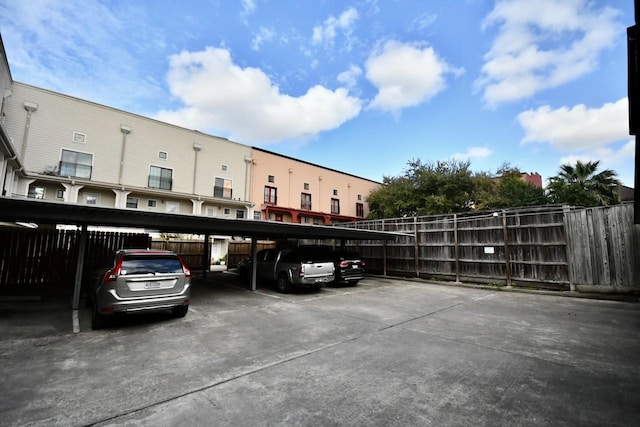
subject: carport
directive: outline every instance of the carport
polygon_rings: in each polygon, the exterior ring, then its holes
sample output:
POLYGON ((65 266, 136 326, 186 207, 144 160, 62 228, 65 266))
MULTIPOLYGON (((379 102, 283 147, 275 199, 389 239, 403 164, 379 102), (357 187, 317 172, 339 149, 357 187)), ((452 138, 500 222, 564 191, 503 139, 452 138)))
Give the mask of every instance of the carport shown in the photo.
MULTIPOLYGON (((87 233, 88 226, 130 227, 164 232, 204 234, 205 258, 208 258, 208 237, 214 234, 250 238, 252 259, 255 260, 258 239, 280 239, 289 238, 312 239, 361 240, 390 240, 401 234, 397 233, 332 226, 313 225, 241 219, 231 219, 170 213, 165 213, 61 203, 32 199, 21 199, 0 197, 0 221, 11 222, 21 222, 52 225, 63 224, 81 227, 80 247, 75 278, 72 308, 77 311, 79 305, 81 282, 87 233)), ((256 271, 254 262, 252 269, 251 291, 256 291, 256 271)))

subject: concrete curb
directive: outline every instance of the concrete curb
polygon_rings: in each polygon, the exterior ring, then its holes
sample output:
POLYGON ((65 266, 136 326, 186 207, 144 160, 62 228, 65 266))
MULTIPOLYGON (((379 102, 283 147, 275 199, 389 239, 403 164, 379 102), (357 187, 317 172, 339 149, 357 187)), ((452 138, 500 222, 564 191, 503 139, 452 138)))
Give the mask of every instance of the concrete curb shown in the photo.
POLYGON ((603 293, 589 293, 574 291, 556 291, 537 289, 528 289, 511 286, 512 287, 502 286, 496 286, 458 282, 451 282, 441 281, 411 277, 390 276, 367 274, 367 276, 383 279, 394 279, 418 283, 431 284, 443 286, 490 290, 503 292, 524 293, 537 295, 560 296, 564 297, 625 302, 640 303, 640 295, 635 293, 625 294, 603 293))

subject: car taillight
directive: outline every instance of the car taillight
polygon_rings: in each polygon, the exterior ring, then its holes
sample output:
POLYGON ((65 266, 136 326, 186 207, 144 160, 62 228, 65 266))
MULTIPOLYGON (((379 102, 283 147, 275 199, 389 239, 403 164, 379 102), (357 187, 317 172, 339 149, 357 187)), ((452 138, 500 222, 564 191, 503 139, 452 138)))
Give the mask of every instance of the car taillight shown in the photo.
POLYGON ((178 256, 179 259, 184 273, 185 275, 185 277, 190 278, 192 275, 191 271, 186 265, 182 259, 182 258, 178 256))
POLYGON ((301 265, 301 267, 299 271, 299 275, 300 277, 304 277, 305 273, 305 265, 303 265, 305 264, 301 265))
POLYGON ((339 265, 340 267, 345 268, 349 266, 349 262, 347 261, 341 261, 339 265))
POLYGON ((184 265, 182 266, 184 274, 188 278, 190 278, 192 274, 190 269, 184 265))
POLYGON ((122 263, 122 259, 120 258, 117 262, 115 267, 112 269, 106 272, 103 278, 103 283, 114 282, 116 281, 121 271, 122 263))

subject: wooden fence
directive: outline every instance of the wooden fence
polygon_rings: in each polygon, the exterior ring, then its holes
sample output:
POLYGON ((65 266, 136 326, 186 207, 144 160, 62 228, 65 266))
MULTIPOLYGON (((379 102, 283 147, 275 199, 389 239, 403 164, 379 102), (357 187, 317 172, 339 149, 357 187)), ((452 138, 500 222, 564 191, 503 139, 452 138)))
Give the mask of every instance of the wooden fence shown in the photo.
MULTIPOLYGON (((14 230, 0 230, 0 296, 38 296, 69 295, 73 293, 81 231, 63 230, 14 230)), ((149 247, 150 237, 146 234, 99 232, 91 231, 88 235, 83 269, 86 275, 97 266, 103 265, 105 260, 112 256, 116 249, 149 247)))
MULTIPOLYGON (((251 252, 251 241, 229 241, 228 246, 228 258, 227 263, 229 267, 233 267, 237 266, 238 262, 245 258, 250 256, 251 252)), ((257 252, 263 249, 274 248, 276 247, 276 241, 257 241, 257 252)))
POLYGON ((172 251, 181 256, 185 263, 190 269, 195 270, 201 269, 204 263, 208 265, 208 260, 204 260, 205 252, 204 240, 154 240, 150 243, 152 249, 168 250, 172 251))
MULTIPOLYGON (((561 290, 574 290, 608 292, 622 292, 640 289, 640 238, 640 226, 633 225, 633 205, 627 204, 603 208, 578 209, 560 206, 542 207, 494 212, 472 213, 365 221, 340 225, 356 228, 406 233, 390 242, 370 241, 346 241, 345 248, 357 250, 366 260, 370 272, 388 275, 429 278, 561 290)), ((314 240, 314 243, 332 244, 330 242, 314 240)))

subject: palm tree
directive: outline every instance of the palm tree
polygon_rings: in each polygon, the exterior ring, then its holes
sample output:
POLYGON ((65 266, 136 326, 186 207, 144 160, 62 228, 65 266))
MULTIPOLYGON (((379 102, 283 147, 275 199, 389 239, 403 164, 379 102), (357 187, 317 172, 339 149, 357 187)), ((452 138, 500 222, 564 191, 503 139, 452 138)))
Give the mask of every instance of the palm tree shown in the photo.
POLYGON ((575 167, 568 164, 561 165, 559 174, 549 179, 548 193, 553 203, 565 203, 573 205, 589 207, 590 206, 605 206, 620 203, 620 198, 616 187, 621 184, 617 177, 617 173, 608 169, 596 174, 600 162, 596 161, 584 163, 578 160, 575 167))

